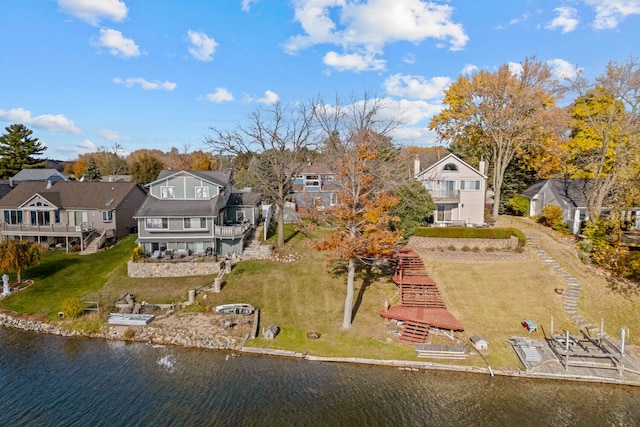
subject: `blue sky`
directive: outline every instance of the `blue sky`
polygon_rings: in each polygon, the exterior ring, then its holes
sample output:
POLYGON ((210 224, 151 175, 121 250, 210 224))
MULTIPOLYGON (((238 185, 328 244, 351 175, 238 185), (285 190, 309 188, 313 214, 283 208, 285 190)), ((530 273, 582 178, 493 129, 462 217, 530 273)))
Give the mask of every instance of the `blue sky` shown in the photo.
POLYGON ((120 145, 127 153, 141 148, 207 150, 202 141, 212 127, 231 130, 238 124, 245 124, 248 114, 277 100, 290 105, 320 96, 327 100, 361 95, 366 91, 384 99, 390 113, 401 112, 405 125, 393 132, 394 141, 403 145, 433 146, 435 136, 427 130, 428 120, 442 108, 443 91, 462 74, 480 69, 493 70, 506 63, 518 63, 531 56, 549 63, 558 75, 572 77, 579 69, 590 79, 602 73, 608 61, 622 62, 637 54, 640 37, 640 0, 486 0, 482 1, 352 0, 23 0, 2 2, 0 9, 0 133, 11 123, 24 123, 47 147, 46 158, 73 161, 79 154, 120 145))

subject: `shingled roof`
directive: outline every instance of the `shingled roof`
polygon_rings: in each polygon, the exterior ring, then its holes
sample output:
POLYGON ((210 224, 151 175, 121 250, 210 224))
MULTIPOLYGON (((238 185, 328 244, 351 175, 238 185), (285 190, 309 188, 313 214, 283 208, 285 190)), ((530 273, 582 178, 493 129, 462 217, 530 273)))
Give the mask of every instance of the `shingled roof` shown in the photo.
POLYGON ((37 194, 46 199, 57 207, 67 209, 115 209, 125 200, 127 196, 138 184, 134 182, 127 183, 121 182, 114 183, 100 182, 61 181, 48 183, 41 181, 23 181, 0 200, 0 208, 8 209, 20 206, 37 194))

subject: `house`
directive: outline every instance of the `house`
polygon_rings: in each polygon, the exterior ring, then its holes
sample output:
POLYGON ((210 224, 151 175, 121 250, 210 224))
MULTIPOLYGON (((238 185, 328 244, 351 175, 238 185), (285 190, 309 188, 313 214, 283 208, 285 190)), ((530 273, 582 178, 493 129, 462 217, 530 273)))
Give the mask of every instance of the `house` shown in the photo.
POLYGON ((221 255, 241 255, 246 241, 249 234, 259 221, 259 195, 251 192, 233 192, 231 171, 183 171, 162 170, 155 181, 146 185, 148 192, 148 197, 135 215, 138 226, 138 243, 147 255, 157 254, 161 256, 167 251, 172 254, 221 255))
POLYGON ((292 189, 291 193, 293 200, 298 208, 310 208, 321 209, 333 206, 338 203, 337 199, 338 187, 336 183, 336 174, 327 164, 307 162, 301 170, 292 180, 292 189))
POLYGON ((3 214, 0 228, 1 238, 19 239, 68 248, 77 244, 84 252, 92 242, 97 246, 107 240, 118 240, 134 231, 137 224, 132 216, 146 198, 145 190, 136 183, 89 183, 74 181, 23 181, 0 200, 0 210, 3 214))
POLYGON ((26 181, 69 181, 65 176, 55 169, 49 168, 41 169, 37 169, 23 169, 13 176, 10 180, 13 184, 15 184, 26 181))
POLYGON ((486 191, 486 176, 483 172, 484 162, 480 163, 480 171, 474 168, 453 154, 449 154, 424 170, 420 170, 420 162, 417 156, 414 165, 415 177, 429 192, 436 205, 436 210, 433 217, 433 224, 437 226, 454 225, 473 225, 478 226, 485 223, 484 218, 486 191))
MULTIPOLYGON (((559 178, 539 181, 522 192, 523 196, 528 198, 530 203, 529 216, 534 217, 541 215, 543 208, 549 205, 554 205, 559 206, 562 210, 564 220, 573 234, 577 234, 580 232, 583 222, 589 219, 587 206, 592 184, 591 179, 579 179, 559 178)), ((629 213, 631 218, 634 218, 634 224, 632 228, 640 230, 640 209, 631 209, 629 213)), ((603 211, 608 211, 608 208, 604 208, 603 211)))

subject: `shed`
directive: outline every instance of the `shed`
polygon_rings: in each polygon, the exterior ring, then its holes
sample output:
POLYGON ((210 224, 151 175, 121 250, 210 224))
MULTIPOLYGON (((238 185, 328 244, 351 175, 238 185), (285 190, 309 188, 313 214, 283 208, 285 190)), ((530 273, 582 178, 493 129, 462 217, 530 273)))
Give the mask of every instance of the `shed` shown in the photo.
POLYGON ((278 326, 271 324, 271 325, 265 328, 263 328, 263 337, 267 339, 274 339, 277 334, 278 334, 280 330, 278 326))
POLYGON ((475 349, 480 351, 484 351, 488 350, 488 343, 486 339, 479 335, 476 334, 469 338, 475 349))

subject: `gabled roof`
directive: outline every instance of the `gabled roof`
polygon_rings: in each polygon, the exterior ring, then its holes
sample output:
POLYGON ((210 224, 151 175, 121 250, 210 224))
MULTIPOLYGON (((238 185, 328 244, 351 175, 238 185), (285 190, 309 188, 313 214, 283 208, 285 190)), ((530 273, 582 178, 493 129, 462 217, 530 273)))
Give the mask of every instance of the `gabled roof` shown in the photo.
POLYGON ((261 194, 254 192, 232 192, 227 202, 227 206, 231 205, 236 206, 257 206, 261 199, 261 194))
POLYGON ((531 199, 543 191, 543 188, 546 187, 555 195, 557 199, 561 200, 570 205, 576 207, 586 207, 588 198, 592 187, 592 180, 588 179, 580 179, 558 178, 556 179, 550 179, 541 181, 534 184, 522 192, 523 195, 531 199))
POLYGON ((135 218, 142 217, 210 217, 217 216, 224 200, 218 195, 211 199, 201 200, 198 199, 190 200, 159 199, 154 197, 147 197, 143 204, 135 214, 135 218))
POLYGON ((30 181, 67 181, 67 178, 65 176, 55 169, 48 168, 46 169, 23 169, 11 178, 14 182, 30 181))
POLYGON ((152 186, 160 181, 164 180, 171 176, 190 175, 196 178, 204 180, 222 187, 229 186, 231 182, 232 170, 222 171, 207 171, 185 170, 176 171, 172 170, 162 170, 154 182, 147 184, 147 188, 152 186))
POLYGON ((449 163, 454 159, 468 169, 474 172, 485 180, 487 176, 483 174, 473 167, 458 157, 451 153, 449 153, 444 157, 431 165, 417 174, 416 179, 434 170, 438 170, 440 167, 449 163))
POLYGON ((117 208, 135 188, 144 193, 143 189, 136 183, 111 183, 67 181, 53 182, 49 186, 47 182, 35 181, 23 181, 4 197, 0 201, 0 208, 16 208, 22 205, 36 194, 49 201, 59 208, 70 209, 86 209, 109 210, 117 208))

